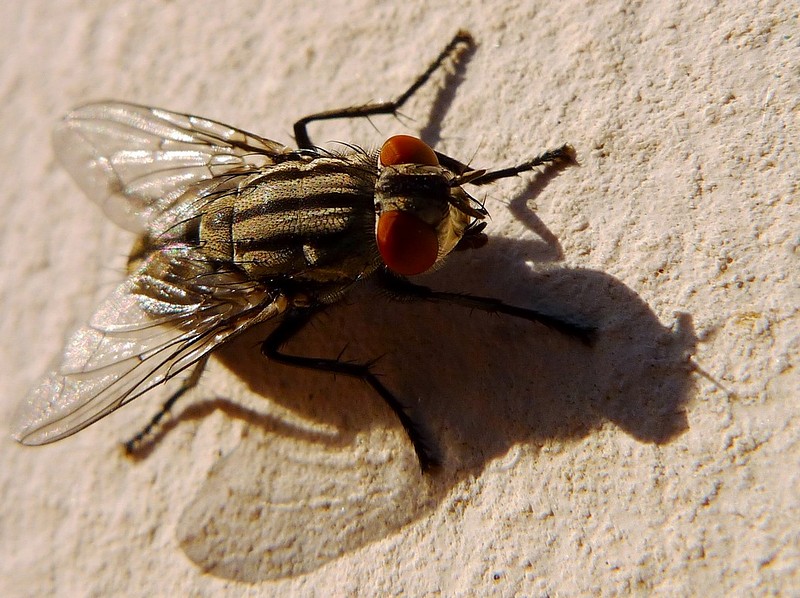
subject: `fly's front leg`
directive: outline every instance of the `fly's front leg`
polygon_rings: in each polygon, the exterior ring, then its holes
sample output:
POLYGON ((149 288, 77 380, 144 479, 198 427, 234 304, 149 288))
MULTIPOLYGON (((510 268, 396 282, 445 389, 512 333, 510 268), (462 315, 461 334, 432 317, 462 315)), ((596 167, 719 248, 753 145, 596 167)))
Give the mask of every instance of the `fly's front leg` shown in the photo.
POLYGON ((564 334, 575 338, 587 345, 593 344, 596 331, 594 327, 568 321, 536 310, 510 305, 496 298, 475 296, 458 293, 434 291, 428 287, 418 285, 384 271, 377 277, 381 285, 397 299, 421 300, 454 304, 490 313, 498 313, 537 322, 564 334))
POLYGON ((476 185, 484 185, 492 183, 499 179, 508 178, 530 171, 539 166, 548 165, 563 166, 573 164, 577 164, 575 150, 571 145, 566 144, 556 149, 548 151, 532 159, 515 166, 489 171, 476 175, 480 170, 476 169, 440 152, 435 152, 440 164, 465 179, 464 183, 476 185))
POLYGON ((438 452, 421 425, 412 418, 407 409, 379 380, 371 370, 372 363, 350 363, 328 358, 310 357, 287 354, 281 351, 282 346, 287 342, 307 324, 317 311, 313 309, 298 310, 287 312, 281 323, 262 344, 261 351, 268 358, 277 362, 292 366, 344 375, 362 380, 378 393, 392 409, 402 424, 415 449, 422 470, 427 471, 440 464, 438 452))
POLYGON ((486 172, 477 178, 470 180, 470 184, 481 185, 489 184, 499 179, 512 177, 524 172, 530 171, 538 166, 548 164, 560 165, 577 164, 575 150, 569 144, 565 144, 559 148, 544 153, 537 157, 516 166, 486 172))
POLYGON ((455 36, 428 68, 407 90, 396 99, 391 101, 326 111, 307 116, 297 121, 294 125, 294 135, 299 149, 314 149, 307 130, 307 124, 313 121, 343 118, 354 118, 382 114, 395 114, 402 106, 430 77, 444 62, 449 57, 457 59, 461 50, 474 46, 474 40, 468 32, 461 30, 455 36))

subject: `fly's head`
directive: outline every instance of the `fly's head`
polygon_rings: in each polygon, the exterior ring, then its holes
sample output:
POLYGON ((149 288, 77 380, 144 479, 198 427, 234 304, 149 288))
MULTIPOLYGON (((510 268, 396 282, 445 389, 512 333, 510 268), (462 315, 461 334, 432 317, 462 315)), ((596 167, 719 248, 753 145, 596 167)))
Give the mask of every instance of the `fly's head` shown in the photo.
POLYGON ((379 157, 379 176, 375 191, 376 233, 377 245, 385 265, 395 273, 405 276, 420 274, 437 266, 456 246, 468 230, 485 217, 487 212, 460 186, 481 175, 482 171, 471 171, 459 176, 441 165, 435 152, 419 138, 399 134, 387 140, 381 149, 379 157))

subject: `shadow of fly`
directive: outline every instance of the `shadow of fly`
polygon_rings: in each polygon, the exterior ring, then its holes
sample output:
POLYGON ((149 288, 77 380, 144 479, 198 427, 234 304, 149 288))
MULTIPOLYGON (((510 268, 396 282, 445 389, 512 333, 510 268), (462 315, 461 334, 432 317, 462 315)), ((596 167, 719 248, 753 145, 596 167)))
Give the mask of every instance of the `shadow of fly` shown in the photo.
POLYGON ((13 434, 22 444, 41 445, 67 437, 186 370, 192 371, 148 426, 126 445, 132 451, 148 436, 179 397, 196 384, 211 352, 245 329, 273 318, 280 322, 260 347, 265 357, 288 365, 353 377, 364 381, 388 403, 406 430, 424 470, 440 464, 438 448, 404 402, 383 385, 368 364, 290 354, 281 348, 326 306, 339 300, 354 284, 371 277, 395 299, 440 302, 537 322, 588 343, 593 330, 532 309, 509 305, 497 299, 431 290, 406 278, 437 268, 455 248, 482 245, 486 210, 463 187, 483 185, 548 164, 573 162, 575 153, 568 144, 513 167, 491 171, 474 169, 433 149, 416 137, 400 135, 389 138, 376 153, 349 146, 340 154, 314 146, 306 128, 313 121, 397 113, 404 103, 448 60, 455 60, 474 43, 468 33, 460 31, 410 87, 394 101, 316 113, 294 123, 297 150, 212 120, 129 103, 107 102, 86 105, 68 114, 54 132, 55 153, 79 186, 117 224, 140 235, 129 257, 128 276, 68 340, 61 360, 25 398, 13 434))

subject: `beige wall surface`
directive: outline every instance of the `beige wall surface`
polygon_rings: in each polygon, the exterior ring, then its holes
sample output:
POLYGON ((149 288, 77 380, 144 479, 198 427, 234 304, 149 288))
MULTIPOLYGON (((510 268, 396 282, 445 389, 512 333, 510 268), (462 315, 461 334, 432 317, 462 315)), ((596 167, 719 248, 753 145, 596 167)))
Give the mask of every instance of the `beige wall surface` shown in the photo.
POLYGON ((729 595, 800 594, 800 294, 798 290, 800 51, 798 11, 790 2, 548 2, 372 2, 33 1, 8 4, 1 23, 0 298, 0 595, 5 596, 264 596, 729 595), (316 143, 333 149, 335 140, 373 148, 393 133, 420 134, 441 151, 482 168, 512 165, 568 141, 575 147, 580 166, 511 178, 474 191, 491 213, 486 247, 456 255, 423 282, 438 288, 488 295, 595 324, 600 334, 591 349, 535 324, 444 305, 394 304, 367 285, 317 319, 289 348, 300 354, 373 360, 385 384, 415 408, 441 447, 445 465, 435 475, 420 475, 409 440, 390 410, 363 383, 261 362, 257 344, 269 330, 257 330, 225 348, 182 403, 150 452, 134 462, 119 447, 156 412, 169 390, 160 388, 76 435, 48 447, 24 448, 9 438, 15 408, 60 351, 63 339, 122 278, 131 238, 85 198, 56 161, 49 134, 61 115, 90 100, 119 99, 207 116, 292 145, 292 122, 308 113, 394 97, 420 73, 460 27, 471 31, 478 46, 448 77, 439 75, 404 107, 402 117, 319 123, 310 128, 316 143))

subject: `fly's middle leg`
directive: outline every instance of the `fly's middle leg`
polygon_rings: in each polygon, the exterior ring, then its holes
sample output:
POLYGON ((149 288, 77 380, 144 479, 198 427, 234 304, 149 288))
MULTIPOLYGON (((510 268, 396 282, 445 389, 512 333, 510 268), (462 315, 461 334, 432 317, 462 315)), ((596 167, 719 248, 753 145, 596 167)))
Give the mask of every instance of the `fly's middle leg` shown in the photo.
POLYGON ((334 359, 293 355, 282 352, 282 346, 287 342, 307 324, 317 311, 313 309, 289 311, 280 324, 262 344, 261 351, 264 356, 279 363, 302 368, 339 374, 359 379, 365 382, 382 397, 392 409, 402 424, 413 445, 423 471, 428 471, 439 465, 441 461, 437 448, 422 425, 413 418, 408 408, 383 385, 372 371, 372 363, 350 363, 334 359))
POLYGON ((398 277, 386 272, 381 272, 378 276, 378 280, 382 287, 390 293, 395 299, 418 300, 453 304, 490 313, 497 313, 536 322, 563 334, 577 339, 587 346, 591 346, 595 342, 596 327, 570 321, 563 318, 536 310, 508 304, 496 298, 476 296, 462 293, 436 291, 428 287, 412 283, 404 278, 398 277))
POLYGON ((307 125, 311 122, 321 120, 328 120, 340 118, 355 118, 383 114, 395 114, 403 105, 421 86, 425 84, 433 73, 449 58, 457 59, 461 51, 474 46, 474 40, 468 32, 460 30, 431 64, 404 93, 392 101, 368 104, 360 106, 330 110, 310 115, 300 119, 294 125, 295 138, 299 149, 314 149, 307 130, 307 125))

